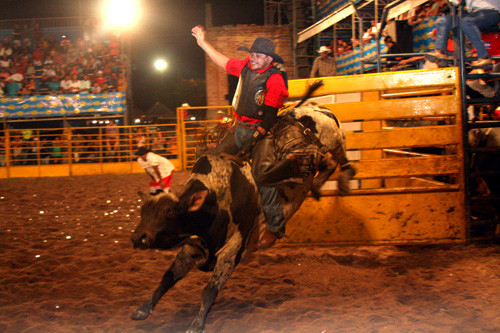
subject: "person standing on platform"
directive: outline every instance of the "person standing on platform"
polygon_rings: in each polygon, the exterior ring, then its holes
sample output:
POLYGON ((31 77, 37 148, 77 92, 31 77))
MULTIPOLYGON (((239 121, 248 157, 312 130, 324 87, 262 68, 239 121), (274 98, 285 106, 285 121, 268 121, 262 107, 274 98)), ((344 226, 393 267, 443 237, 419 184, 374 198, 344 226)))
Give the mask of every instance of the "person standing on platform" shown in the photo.
POLYGON ((322 77, 337 76, 337 68, 336 63, 334 57, 330 57, 331 50, 326 46, 321 46, 318 51, 319 55, 314 61, 312 69, 310 74, 310 78, 318 77, 322 77))

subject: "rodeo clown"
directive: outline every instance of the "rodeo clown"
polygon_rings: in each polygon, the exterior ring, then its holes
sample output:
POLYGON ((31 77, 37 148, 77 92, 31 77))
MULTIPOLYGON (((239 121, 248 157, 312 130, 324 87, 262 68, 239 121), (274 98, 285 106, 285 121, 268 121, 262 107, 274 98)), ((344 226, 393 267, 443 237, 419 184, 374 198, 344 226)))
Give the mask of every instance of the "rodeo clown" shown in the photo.
POLYGON ((136 154, 138 157, 137 161, 140 165, 152 179, 150 186, 150 195, 156 195, 163 192, 169 192, 173 172, 175 169, 174 165, 166 158, 149 151, 144 145, 137 150, 136 154))
POLYGON ((214 62, 228 73, 240 77, 232 104, 235 110, 235 125, 214 150, 213 154, 225 153, 233 155, 244 156, 251 154, 252 162, 252 173, 260 191, 263 211, 267 221, 267 228, 259 240, 257 246, 260 250, 273 245, 277 239, 284 236, 286 223, 277 190, 274 185, 278 182, 300 176, 300 170, 297 166, 297 162, 291 155, 275 164, 273 137, 267 134, 276 121, 279 108, 283 107, 284 101, 288 96, 286 72, 275 65, 284 63, 283 59, 275 53, 274 43, 269 38, 257 37, 250 49, 240 46, 238 50, 249 52, 250 56, 243 59, 230 58, 217 51, 205 38, 206 32, 202 26, 197 26, 192 29, 192 34, 196 39, 197 43, 214 62))

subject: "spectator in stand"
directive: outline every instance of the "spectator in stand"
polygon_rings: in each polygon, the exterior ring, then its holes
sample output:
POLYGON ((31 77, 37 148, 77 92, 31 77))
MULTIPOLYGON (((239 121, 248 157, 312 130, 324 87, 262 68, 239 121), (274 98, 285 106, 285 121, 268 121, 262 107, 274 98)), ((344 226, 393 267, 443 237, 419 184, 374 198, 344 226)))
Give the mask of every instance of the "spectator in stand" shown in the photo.
POLYGON ((44 58, 45 58, 45 54, 43 50, 39 47, 36 47, 36 48, 32 55, 34 62, 38 62, 37 63, 43 64, 44 58))
POLYGON ((36 46, 41 46, 42 44, 42 37, 43 37, 41 28, 39 23, 35 23, 35 25, 33 29, 33 40, 36 46))
POLYGON ((71 80, 69 75, 65 75, 64 79, 60 81, 60 85, 63 94, 67 94, 70 93, 71 84, 71 80))
POLYGON ((32 60, 29 60, 26 69, 25 74, 30 77, 36 75, 36 70, 32 60))
POLYGON ((20 97, 28 96, 32 95, 32 92, 28 89, 27 85, 22 85, 21 89, 19 89, 18 93, 20 97))
POLYGON ((54 65, 45 65, 43 69, 42 76, 49 78, 58 76, 57 75, 57 74, 53 66, 54 65))
POLYGON ((20 83, 21 82, 24 80, 24 76, 21 71, 20 72, 17 68, 13 68, 11 71, 11 74, 9 78, 12 80, 20 83))
POLYGON ((125 92, 127 88, 127 82, 123 74, 124 73, 119 73, 117 84, 117 91, 121 92, 125 92))
POLYGON ((440 15, 438 14, 442 14, 445 9, 445 7, 448 7, 448 1, 446 0, 431 0, 431 7, 429 8, 427 13, 427 17, 434 17, 440 15))
POLYGON ((21 38, 22 46, 28 48, 26 49, 31 49, 33 45, 33 41, 31 35, 31 31, 27 24, 24 24, 21 33, 21 38))
POLYGON ((59 66, 66 64, 66 58, 65 54, 62 53, 57 50, 55 50, 52 55, 54 63, 59 66))
POLYGON ((364 35, 363 36, 363 42, 367 44, 376 39, 377 34, 380 29, 381 24, 379 23, 377 24, 375 20, 372 20, 371 23, 371 27, 365 31, 364 35))
POLYGON ((100 70, 97 72, 97 76, 94 79, 94 80, 101 88, 101 90, 105 90, 106 88, 106 83, 107 81, 103 74, 103 72, 104 71, 100 70))
POLYGON ((44 66, 49 65, 53 65, 54 63, 52 56, 49 54, 47 55, 46 56, 43 62, 43 64, 44 66))
POLYGON ((331 52, 330 48, 326 46, 321 46, 318 51, 319 55, 314 61, 310 75, 311 78, 318 77, 322 77, 337 76, 337 70, 336 63, 334 58, 330 56, 331 52))
POLYGON ((387 36, 384 38, 384 42, 386 45, 387 49, 386 53, 389 54, 397 54, 401 53, 401 51, 398 45, 394 41, 391 36, 387 36))
POLYGON ((13 50, 8 39, 5 39, 1 46, 0 51, 0 57, 4 58, 3 57, 4 55, 8 57, 9 58, 12 56, 13 50))
POLYGON ((78 76, 80 74, 79 67, 78 65, 74 65, 70 71, 70 74, 71 76, 76 75, 78 76))
POLYGON ((5 96, 5 78, 0 76, 0 98, 6 97, 5 96))
POLYGON ((48 87, 48 93, 51 94, 60 94, 62 93, 60 83, 58 80, 59 79, 55 76, 49 78, 49 81, 47 85, 48 87))
POLYGON ((136 148, 146 147, 147 143, 147 138, 144 132, 143 128, 138 128, 137 131, 136 135, 135 135, 133 140, 136 148))
POLYGON ((12 38, 12 44, 20 46, 21 44, 21 29, 19 24, 15 23, 13 27, 12 38))
POLYGON ((417 25, 424 21, 426 13, 423 6, 418 6, 413 8, 409 11, 408 18, 408 24, 411 26, 417 25))
POLYGON ((0 77, 2 77, 5 81, 9 76, 10 78, 10 74, 7 69, 8 68, 3 68, 3 66, 0 70, 0 77))
POLYGON ((112 59, 118 59, 119 55, 119 45, 115 38, 114 38, 109 42, 108 46, 109 50, 109 55, 110 55, 112 59))
POLYGON ((80 80, 80 94, 87 94, 90 92, 91 88, 91 82, 88 75, 84 74, 83 78, 84 79, 80 80))
POLYGON ((9 69, 11 66, 12 61, 11 60, 7 55, 4 55, 0 61, 0 67, 2 68, 9 69))
MULTIPOLYGON (((474 48, 476 48, 478 60, 472 62, 472 68, 490 68, 494 65, 490 57, 482 39, 480 31, 484 29, 498 28, 498 23, 500 19, 500 0, 466 0, 467 13, 462 17, 460 28, 467 37, 474 48)), ((452 19, 451 15, 443 15, 438 20, 436 24, 437 28, 436 40, 435 44, 436 50, 427 54, 426 59, 432 62, 436 62, 441 59, 451 59, 445 52, 447 45, 448 35, 452 27, 452 19)), ((462 0, 451 0, 455 4, 459 4, 462 0)))
POLYGON ((346 44, 342 39, 338 39, 337 42, 336 51, 335 53, 339 55, 341 55, 345 53, 346 51, 346 44))
POLYGON ((30 92, 30 95, 32 95, 36 94, 37 90, 36 83, 34 78, 28 78, 28 81, 26 85, 26 89, 30 92))
POLYGON ((89 91, 93 94, 98 94, 102 92, 101 86, 96 82, 94 80, 92 83, 91 91, 89 91))
POLYGON ((78 79, 78 74, 71 74, 71 80, 69 86, 69 93, 72 94, 78 94, 80 90, 80 82, 78 79))
POLYGON ((19 90, 21 89, 21 85, 19 82, 15 81, 10 77, 9 77, 6 82, 6 92, 9 97, 17 97, 18 95, 19 90))
POLYGON ((110 92, 115 92, 117 91, 118 81, 118 77, 116 73, 111 73, 111 76, 108 82, 107 89, 110 92))

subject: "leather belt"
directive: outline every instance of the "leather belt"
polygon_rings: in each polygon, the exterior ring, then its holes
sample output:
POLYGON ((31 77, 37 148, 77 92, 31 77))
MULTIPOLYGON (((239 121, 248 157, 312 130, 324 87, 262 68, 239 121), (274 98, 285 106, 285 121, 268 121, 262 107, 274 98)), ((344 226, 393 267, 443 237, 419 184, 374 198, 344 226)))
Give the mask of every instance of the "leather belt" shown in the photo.
POLYGON ((257 129, 260 123, 254 124, 245 123, 238 120, 237 120, 235 125, 241 127, 249 129, 257 129))

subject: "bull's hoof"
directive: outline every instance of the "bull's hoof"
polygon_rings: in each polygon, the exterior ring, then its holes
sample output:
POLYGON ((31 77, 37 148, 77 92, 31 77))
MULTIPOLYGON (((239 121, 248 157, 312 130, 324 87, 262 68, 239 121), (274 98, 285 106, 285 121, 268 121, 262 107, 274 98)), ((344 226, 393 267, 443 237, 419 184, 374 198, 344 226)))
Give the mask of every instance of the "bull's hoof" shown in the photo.
POLYGON ((196 317, 191 324, 190 328, 185 332, 190 333, 203 333, 205 332, 204 327, 204 320, 202 320, 198 317, 196 317))
POLYGON ((349 183, 354 177, 356 173, 355 168, 351 167, 344 170, 342 172, 338 178, 338 187, 339 195, 343 196, 347 194, 350 190, 349 183))
POLYGON ((186 333, 204 333, 205 331, 204 329, 200 329, 196 328, 195 329, 191 328, 187 330, 186 333))
POLYGON ((311 195, 314 196, 312 197, 318 201, 320 200, 321 195, 321 191, 322 184, 316 184, 316 180, 315 182, 314 180, 311 189, 311 195))
POLYGON ((146 302, 137 309, 135 310, 131 316, 131 319, 136 320, 143 320, 147 318, 152 312, 153 310, 153 306, 151 300, 147 300, 146 302))

